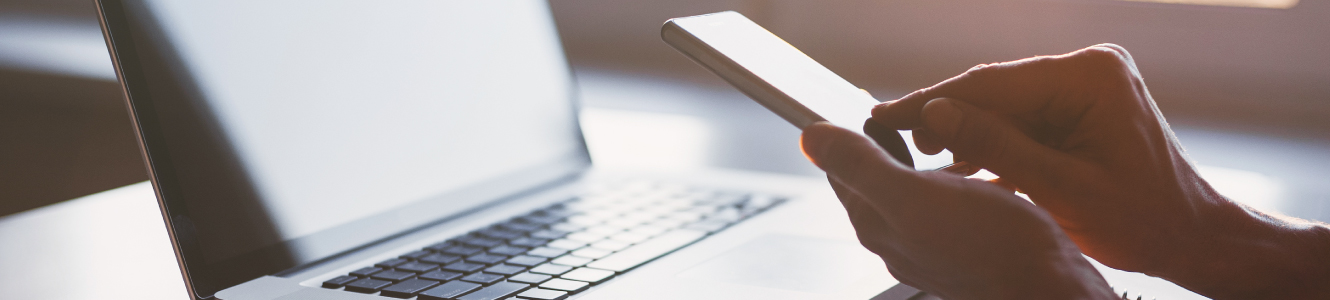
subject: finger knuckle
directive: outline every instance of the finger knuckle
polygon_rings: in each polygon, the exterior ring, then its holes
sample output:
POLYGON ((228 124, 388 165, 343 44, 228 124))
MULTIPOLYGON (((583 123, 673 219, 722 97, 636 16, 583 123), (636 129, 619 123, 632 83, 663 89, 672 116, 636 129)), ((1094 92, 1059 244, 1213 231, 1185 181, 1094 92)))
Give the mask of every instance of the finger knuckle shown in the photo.
POLYGON ((990 67, 993 64, 979 64, 972 67, 965 72, 973 72, 990 67))
POLYGON ((997 71, 1004 65, 999 63, 991 63, 989 64, 980 64, 973 67, 964 72, 962 76, 981 78, 990 76, 997 71))
POLYGON ((1113 47, 1101 46, 1095 46, 1081 50, 1074 56, 1078 59, 1077 61, 1094 67, 1103 68, 1120 68, 1130 65, 1124 50, 1120 51, 1113 47))
POLYGON ((1114 51, 1121 55, 1126 57, 1130 57, 1130 54, 1126 48, 1116 44, 1110 43, 1100 43, 1089 48, 1097 48, 1114 51))
POLYGON ((1078 74, 1082 79, 1086 79, 1090 82, 1094 82, 1119 86, 1129 86, 1141 80, 1134 64, 1126 50, 1120 46, 1109 44, 1101 44, 1074 52, 1067 58, 1072 62, 1067 71, 1071 74, 1078 74))

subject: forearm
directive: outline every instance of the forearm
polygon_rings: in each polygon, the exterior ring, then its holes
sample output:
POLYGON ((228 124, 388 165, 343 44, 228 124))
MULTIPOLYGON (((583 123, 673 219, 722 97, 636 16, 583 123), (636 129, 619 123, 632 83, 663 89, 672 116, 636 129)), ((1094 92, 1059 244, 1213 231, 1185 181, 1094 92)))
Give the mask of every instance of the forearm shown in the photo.
POLYGON ((1170 264, 1167 270, 1161 270, 1158 275, 1199 293, 1217 299, 1330 299, 1330 228, 1324 224, 1283 217, 1267 215, 1245 206, 1224 199, 1212 207, 1198 235, 1181 240, 1178 250, 1171 255, 1176 263, 1170 264))

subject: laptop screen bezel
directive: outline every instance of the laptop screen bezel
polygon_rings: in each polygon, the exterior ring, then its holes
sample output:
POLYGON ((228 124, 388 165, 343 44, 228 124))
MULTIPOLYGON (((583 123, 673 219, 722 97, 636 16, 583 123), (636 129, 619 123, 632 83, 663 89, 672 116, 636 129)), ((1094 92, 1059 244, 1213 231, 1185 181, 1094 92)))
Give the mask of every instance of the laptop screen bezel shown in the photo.
MULTIPOLYGON (((158 202, 189 293, 193 299, 210 299, 218 291, 264 275, 278 275, 324 261, 388 239, 446 221, 451 217, 482 209, 488 205, 480 205, 464 211, 432 216, 417 216, 416 220, 399 221, 396 226, 381 226, 372 232, 360 232, 355 234, 363 235, 370 234, 379 238, 311 259, 298 259, 286 264, 265 264, 260 268, 245 270, 220 270, 234 264, 230 259, 208 264, 200 254, 182 250, 197 245, 189 238, 181 238, 177 222, 182 218, 190 218, 178 193, 181 178, 176 177, 176 167, 167 151, 161 126, 155 108, 156 101, 148 91, 144 70, 124 5, 121 0, 97 0, 98 13, 104 35, 136 132, 158 202), (248 275, 242 276, 213 276, 221 273, 248 275)), ((575 129, 579 147, 576 153, 552 161, 486 180, 481 183, 458 189, 379 214, 345 223, 333 228, 286 241, 241 255, 250 256, 280 255, 283 251, 306 244, 333 243, 354 224, 382 224, 406 211, 419 210, 432 204, 430 199, 468 199, 485 201, 491 205, 548 187, 574 180, 591 167, 591 159, 578 124, 570 124, 575 129)), ((575 83, 568 69, 569 102, 575 121, 579 111, 575 83)))

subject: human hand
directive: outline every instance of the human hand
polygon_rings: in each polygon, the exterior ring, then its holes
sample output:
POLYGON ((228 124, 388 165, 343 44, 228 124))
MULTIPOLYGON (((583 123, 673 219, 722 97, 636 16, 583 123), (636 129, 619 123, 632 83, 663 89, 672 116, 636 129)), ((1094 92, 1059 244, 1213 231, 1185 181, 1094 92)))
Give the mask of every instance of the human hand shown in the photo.
POLYGON ((828 173, 829 180, 847 211, 861 243, 882 258, 893 275, 902 282, 946 299, 1113 299, 1113 290, 1046 213, 1025 200, 994 184, 942 172, 918 172, 893 160, 870 140, 854 132, 825 123, 817 123, 805 129, 801 142, 804 151, 813 162, 828 173))
POLYGON ((913 129, 916 145, 925 153, 934 154, 946 147, 956 158, 993 172, 1028 195, 1032 201, 1048 211, 1069 237, 1088 255, 1111 267, 1159 276, 1211 297, 1269 297, 1317 286, 1316 280, 1326 280, 1302 264, 1327 264, 1322 245, 1306 245, 1306 241, 1326 238, 1323 227, 1319 233, 1293 230, 1289 223, 1254 211, 1220 196, 1199 176, 1157 108, 1127 50, 1115 45, 1099 45, 1063 55, 1039 57, 976 67, 960 75, 875 108, 873 120, 893 129, 913 129))

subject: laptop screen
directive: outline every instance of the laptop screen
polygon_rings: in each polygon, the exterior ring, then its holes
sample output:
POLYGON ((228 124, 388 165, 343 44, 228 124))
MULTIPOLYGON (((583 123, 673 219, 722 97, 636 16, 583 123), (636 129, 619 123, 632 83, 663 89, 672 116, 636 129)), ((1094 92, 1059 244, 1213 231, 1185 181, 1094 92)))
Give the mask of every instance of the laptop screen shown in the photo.
POLYGON ((303 264, 485 205, 502 197, 573 175, 590 164, 577 125, 570 74, 548 8, 544 1, 205 1, 129 0, 102 2, 107 27, 173 233, 198 296, 208 296, 221 288, 303 264))

